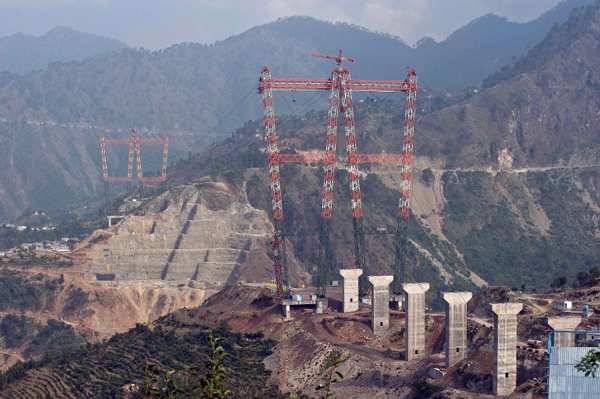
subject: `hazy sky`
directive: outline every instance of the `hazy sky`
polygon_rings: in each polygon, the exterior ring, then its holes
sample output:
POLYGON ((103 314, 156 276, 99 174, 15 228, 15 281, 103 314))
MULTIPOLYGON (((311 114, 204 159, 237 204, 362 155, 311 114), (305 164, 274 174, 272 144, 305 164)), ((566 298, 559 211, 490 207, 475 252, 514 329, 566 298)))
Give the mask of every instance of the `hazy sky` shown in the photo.
POLYGON ((40 35, 58 25, 122 40, 131 46, 148 48, 154 50, 182 42, 210 43, 244 31, 254 26, 270 22, 284 16, 305 15, 331 21, 342 21, 366 27, 370 29, 397 35, 410 44, 427 35, 441 41, 458 28, 479 16, 492 13, 520 22, 530 21, 562 0, 223 0, 219 1, 197 0, 0 0, 0 37, 18 32, 40 35))

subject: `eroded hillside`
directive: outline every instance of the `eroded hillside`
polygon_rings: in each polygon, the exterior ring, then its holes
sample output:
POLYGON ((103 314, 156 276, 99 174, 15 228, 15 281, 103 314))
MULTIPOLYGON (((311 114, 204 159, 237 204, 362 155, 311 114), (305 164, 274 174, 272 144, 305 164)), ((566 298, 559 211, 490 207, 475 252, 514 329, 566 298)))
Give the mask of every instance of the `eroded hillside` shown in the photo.
MULTIPOLYGON (((172 281, 199 286, 217 288, 246 279, 241 266, 247 261, 253 262, 258 253, 264 253, 272 228, 265 212, 253 208, 242 193, 233 189, 229 185, 205 179, 197 184, 178 188, 176 196, 168 193, 156 199, 156 203, 166 208, 161 212, 140 217, 130 217, 111 229, 110 237, 104 241, 92 245, 89 255, 91 259, 89 270, 99 281, 122 281, 141 280, 172 281)), ((262 276, 260 270, 256 270, 254 275, 248 277, 262 276)))
MULTIPOLYGON (((280 305, 272 298, 273 292, 264 288, 230 287, 213 296, 200 307, 181 310, 155 321, 148 326, 139 326, 106 342, 57 359, 50 359, 22 373, 7 375, 0 388, 3 395, 18 394, 33 398, 39 392, 48 392, 55 397, 92 397, 93 392, 117 392, 120 397, 133 382, 139 386, 143 379, 142 366, 151 359, 164 364, 164 368, 182 369, 184 365, 197 364, 205 359, 196 343, 204 342, 207 333, 225 337, 225 349, 233 353, 231 360, 227 362, 225 384, 233 390, 231 397, 244 397, 262 385, 262 392, 275 397, 301 393, 311 398, 319 395, 315 389, 324 376, 323 365, 329 360, 337 358, 345 359, 338 369, 344 376, 344 380, 334 385, 333 390, 338 396, 350 399, 375 398, 492 398, 493 340, 489 302, 523 302, 524 310, 519 317, 517 365, 517 390, 508 397, 512 399, 537 399, 543 397, 545 351, 527 348, 527 339, 545 340, 549 329, 543 321, 553 299, 559 297, 559 293, 541 296, 512 293, 504 287, 494 287, 475 296, 470 303, 467 329, 468 345, 467 357, 443 372, 444 318, 443 313, 428 313, 426 317, 426 356, 412 361, 402 361, 406 331, 403 313, 391 311, 390 329, 382 335, 375 336, 369 326, 369 310, 365 305, 355 314, 341 314, 341 292, 333 288, 328 290, 330 313, 317 315, 304 309, 293 309, 293 321, 284 321, 280 305), (247 381, 247 374, 240 373, 238 362, 252 362, 254 378, 249 383, 239 385, 239 381, 247 381), (93 378, 77 383, 77 372, 81 369, 89 370, 93 378), (128 362, 116 361, 115 352, 128 362), (106 378, 112 372, 115 378, 106 378)), ((586 323, 587 329, 598 325, 598 317, 592 317, 586 323)), ((252 397, 266 397, 255 392, 252 397)))

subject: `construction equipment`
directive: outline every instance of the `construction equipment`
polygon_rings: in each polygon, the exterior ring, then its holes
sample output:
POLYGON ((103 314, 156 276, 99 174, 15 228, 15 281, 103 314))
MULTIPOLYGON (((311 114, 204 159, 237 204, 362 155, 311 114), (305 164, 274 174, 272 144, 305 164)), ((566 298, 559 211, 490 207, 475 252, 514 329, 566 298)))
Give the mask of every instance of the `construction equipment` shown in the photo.
POLYGON ((338 118, 340 109, 343 115, 347 162, 350 185, 356 267, 365 271, 361 277, 361 291, 365 293, 367 272, 364 249, 364 235, 372 231, 363 227, 363 214, 358 163, 396 162, 401 164, 401 179, 397 226, 375 231, 374 234, 395 234, 396 258, 394 266, 394 281, 393 290, 398 293, 403 272, 411 192, 413 144, 416 109, 417 75, 412 67, 407 68, 408 76, 406 80, 398 81, 364 80, 353 80, 348 69, 343 66, 344 61, 354 62, 354 58, 344 57, 340 49, 338 56, 313 53, 312 56, 336 61, 336 66, 331 72, 330 79, 273 79, 268 67, 263 67, 258 89, 263 99, 271 198, 275 230, 273 244, 275 269, 277 280, 277 291, 280 298, 289 295, 289 285, 285 251, 285 238, 294 235, 301 235, 301 231, 287 232, 283 230, 283 208, 280 177, 280 163, 324 163, 324 170, 319 238, 320 244, 316 281, 317 293, 321 297, 325 295, 326 285, 333 258, 330 243, 330 233, 333 205, 333 187, 335 168, 338 118), (317 154, 280 154, 278 149, 273 100, 273 91, 314 91, 329 90, 327 133, 325 152, 317 154), (403 150, 401 154, 359 154, 357 150, 352 91, 371 92, 406 92, 403 150))

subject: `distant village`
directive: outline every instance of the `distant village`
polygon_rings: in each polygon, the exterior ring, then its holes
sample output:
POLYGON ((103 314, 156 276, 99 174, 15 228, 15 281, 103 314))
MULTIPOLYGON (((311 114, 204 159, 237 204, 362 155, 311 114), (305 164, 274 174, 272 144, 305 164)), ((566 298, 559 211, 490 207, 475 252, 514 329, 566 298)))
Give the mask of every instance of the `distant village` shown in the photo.
POLYGON ((39 255, 55 252, 62 252, 62 253, 71 251, 72 246, 80 239, 76 238, 69 238, 65 237, 58 241, 47 241, 28 243, 24 243, 14 248, 4 251, 0 251, 0 257, 16 255, 20 254, 39 255))
MULTIPOLYGON (((79 238, 62 237, 60 240, 44 240, 39 242, 23 243, 13 248, 0 251, 0 257, 7 257, 20 254, 37 255, 41 255, 56 252, 69 252, 79 240, 79 238)), ((0 228, 8 229, 8 230, 12 229, 17 232, 34 231, 52 231, 56 229, 56 227, 47 225, 38 227, 8 223, 6 224, 0 224, 0 228)), ((37 211, 34 215, 38 215, 37 211)))

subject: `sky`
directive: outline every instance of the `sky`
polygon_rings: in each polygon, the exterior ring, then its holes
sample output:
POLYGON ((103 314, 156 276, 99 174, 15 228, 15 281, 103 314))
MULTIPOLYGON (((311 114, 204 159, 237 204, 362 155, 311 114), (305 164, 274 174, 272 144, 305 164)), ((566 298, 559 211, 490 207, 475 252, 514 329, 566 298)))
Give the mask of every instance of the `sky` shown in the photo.
POLYGON ((131 46, 156 50, 183 42, 211 43, 242 32, 254 26, 271 22, 285 16, 304 15, 333 22, 340 21, 365 27, 372 30, 396 35, 411 45, 423 37, 432 37, 440 42, 454 31, 477 17, 491 13, 519 22, 530 21, 557 4, 562 0, 212 0, 0 0, 0 38, 19 32, 38 36, 57 26, 64 26, 91 33, 121 40, 131 46))

